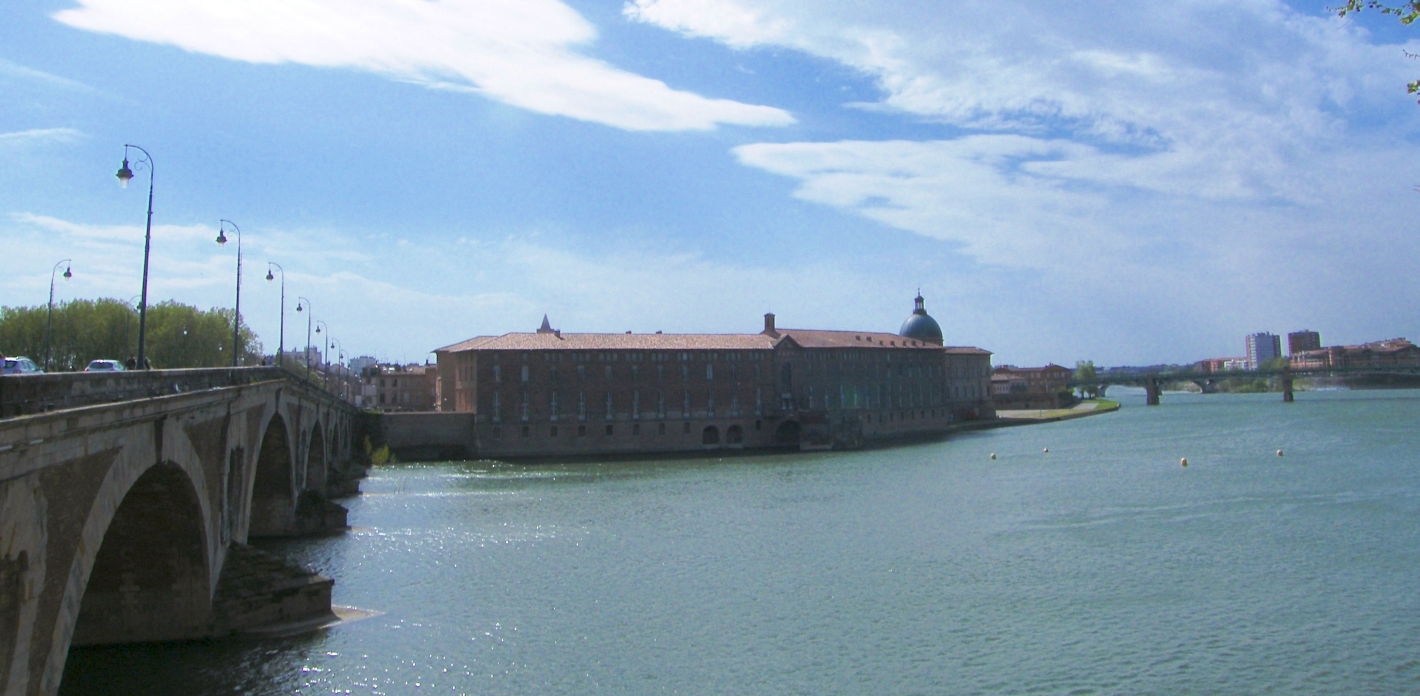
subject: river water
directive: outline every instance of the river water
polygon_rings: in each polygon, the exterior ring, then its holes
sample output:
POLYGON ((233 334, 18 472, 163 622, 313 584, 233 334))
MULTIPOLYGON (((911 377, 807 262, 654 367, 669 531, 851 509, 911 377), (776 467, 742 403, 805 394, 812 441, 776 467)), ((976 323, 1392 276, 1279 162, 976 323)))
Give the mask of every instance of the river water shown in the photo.
POLYGON ((348 505, 353 530, 343 536, 265 546, 335 577, 335 602, 382 613, 310 635, 284 639, 73 650, 63 693, 302 694, 496 694, 1417 693, 1420 681, 1420 391, 1299 393, 1293 405, 1276 395, 1165 395, 1163 407, 1145 408, 1140 395, 1118 390, 1126 406, 1116 413, 1063 422, 964 434, 934 443, 854 452, 524 466, 476 462, 404 464, 376 469, 348 505))

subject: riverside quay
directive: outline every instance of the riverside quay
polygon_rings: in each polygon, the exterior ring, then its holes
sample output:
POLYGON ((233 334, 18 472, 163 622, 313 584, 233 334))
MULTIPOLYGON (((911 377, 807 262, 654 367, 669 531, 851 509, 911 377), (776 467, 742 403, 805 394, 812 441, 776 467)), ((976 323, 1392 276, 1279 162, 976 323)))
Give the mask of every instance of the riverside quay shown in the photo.
POLYGON ((990 352, 975 347, 944 347, 942 333, 920 298, 898 334, 776 328, 774 314, 765 314, 763 331, 756 334, 639 334, 564 333, 552 328, 546 317, 537 332, 478 337, 437 350, 440 411, 469 414, 479 457, 517 457, 767 448, 828 449, 860 446, 868 441, 941 433, 957 422, 995 417, 990 400, 990 352))

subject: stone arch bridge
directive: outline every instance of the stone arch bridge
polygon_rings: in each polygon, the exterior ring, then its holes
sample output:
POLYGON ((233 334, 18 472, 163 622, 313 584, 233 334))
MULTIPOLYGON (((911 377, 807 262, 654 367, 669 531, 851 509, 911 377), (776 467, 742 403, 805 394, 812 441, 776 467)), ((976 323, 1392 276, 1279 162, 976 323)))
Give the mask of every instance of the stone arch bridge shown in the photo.
POLYGON ((357 491, 363 458, 354 448, 359 412, 341 400, 274 367, 7 377, 0 378, 0 674, 2 694, 55 694, 71 645, 188 639, 218 636, 275 625, 329 620, 330 581, 311 572, 256 573, 251 570, 271 561, 243 544, 251 537, 301 535, 345 528, 345 510, 327 498, 357 491))

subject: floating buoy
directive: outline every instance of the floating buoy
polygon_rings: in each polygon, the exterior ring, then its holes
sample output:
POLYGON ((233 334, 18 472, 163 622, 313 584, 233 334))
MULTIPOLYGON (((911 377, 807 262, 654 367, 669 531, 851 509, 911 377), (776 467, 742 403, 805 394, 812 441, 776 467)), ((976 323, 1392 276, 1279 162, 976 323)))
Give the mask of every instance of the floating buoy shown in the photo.
POLYGON ((990 455, 990 459, 992 460, 996 460, 997 459, 997 455, 995 453, 991 453, 990 455))
POLYGON ((1185 458, 1181 458, 1180 462, 1181 466, 1186 468, 1188 465, 1188 460, 1185 456, 1185 458))
POLYGON ((1043 447, 1043 452, 1046 453, 1050 452, 1049 451, 1048 447, 1044 448, 1043 447))
POLYGON ((1276 452, 1276 456, 1280 457, 1284 456, 1284 453, 1282 449, 1278 449, 1276 452))

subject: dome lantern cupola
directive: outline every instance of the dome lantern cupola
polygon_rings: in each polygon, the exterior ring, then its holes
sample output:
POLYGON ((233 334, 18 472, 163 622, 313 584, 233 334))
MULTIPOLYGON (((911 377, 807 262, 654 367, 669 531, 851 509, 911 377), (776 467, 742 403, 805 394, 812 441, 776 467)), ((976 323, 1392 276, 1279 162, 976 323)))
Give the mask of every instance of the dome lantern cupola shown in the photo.
POLYGON ((915 299, 915 306, 913 312, 902 325, 899 333, 901 337, 919 340, 936 345, 943 345, 943 335, 939 324, 926 312, 924 299, 919 293, 915 299))

